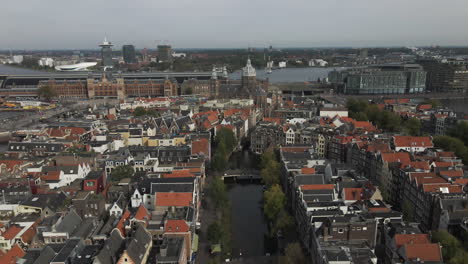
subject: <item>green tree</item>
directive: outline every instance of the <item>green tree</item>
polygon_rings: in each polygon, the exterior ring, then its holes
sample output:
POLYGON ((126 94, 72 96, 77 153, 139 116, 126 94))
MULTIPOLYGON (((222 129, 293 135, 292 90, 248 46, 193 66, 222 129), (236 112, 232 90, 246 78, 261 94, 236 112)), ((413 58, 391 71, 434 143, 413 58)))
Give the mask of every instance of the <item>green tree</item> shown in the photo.
POLYGON ((358 112, 354 114, 353 117, 355 120, 360 121, 368 121, 369 119, 366 113, 364 112, 358 112))
POLYGON ((359 112, 363 112, 367 109, 369 105, 368 102, 367 102, 363 100, 357 100, 352 98, 348 100, 346 106, 351 113, 352 114, 358 113, 359 112))
POLYGON ((442 148, 447 151, 451 151, 455 153, 455 155, 461 158, 466 165, 468 162, 468 149, 460 139, 448 136, 436 136, 433 138, 433 142, 435 146, 435 147, 439 147, 442 148))
POLYGON ((216 136, 215 141, 218 147, 219 147, 220 144, 224 143, 226 148, 226 154, 228 154, 233 151, 236 145, 237 145, 237 141, 233 131, 225 127, 223 127, 217 132, 216 136))
POLYGON ((38 95, 40 98, 44 98, 45 100, 49 101, 53 98, 57 96, 57 94, 56 90, 49 86, 41 86, 38 90, 38 95))
POLYGON ((146 115, 147 112, 145 108, 141 107, 136 107, 134 110, 134 116, 138 117, 146 115))
POLYGON ((438 231, 432 232, 432 238, 433 242, 437 242, 441 244, 442 248, 442 252, 443 258, 446 263, 455 264, 461 264, 466 263, 467 252, 462 248, 461 243, 458 239, 449 233, 445 230, 440 230, 438 231))
POLYGON ((449 135, 453 137, 457 138, 463 141, 465 145, 467 145, 468 147, 468 123, 466 122, 459 122, 454 128, 449 131, 448 132, 449 135))
POLYGON ((226 187, 224 183, 221 178, 222 177, 216 176, 215 175, 209 186, 208 191, 211 199, 214 203, 216 208, 221 208, 227 205, 228 203, 228 199, 226 187))
POLYGON ((275 221, 273 230, 272 230, 274 234, 278 231, 280 230, 285 233, 290 233, 294 231, 294 220, 292 216, 284 209, 282 210, 281 210, 277 217, 275 221))
POLYGON ((404 129, 407 134, 413 136, 418 136, 420 135, 421 127, 421 123, 419 119, 415 118, 411 118, 404 122, 404 129))
POLYGON ((280 264, 303 264, 307 263, 307 261, 303 251, 299 243, 295 242, 297 243, 291 243, 287 245, 285 252, 285 256, 280 257, 280 264))
POLYGON ((403 217, 405 221, 412 221, 414 216, 414 209, 410 202, 406 200, 403 203, 402 209, 403 213, 403 217))
POLYGON ((213 244, 216 244, 220 242, 222 236, 222 232, 221 227, 218 222, 214 222, 208 226, 207 233, 208 240, 213 244))
POLYGON ((110 180, 114 182, 118 182, 123 179, 126 178, 131 178, 135 172, 132 166, 128 165, 123 165, 115 168, 111 171, 110 180))
POLYGON ((283 209, 285 204, 285 196, 281 189, 279 185, 272 185, 264 194, 264 213, 269 220, 271 221, 275 221, 279 214, 283 209))
POLYGON ((264 184, 269 187, 273 185, 281 183, 280 182, 280 176, 281 172, 279 163, 276 159, 274 152, 270 151, 266 152, 261 155, 261 168, 260 175, 264 184))

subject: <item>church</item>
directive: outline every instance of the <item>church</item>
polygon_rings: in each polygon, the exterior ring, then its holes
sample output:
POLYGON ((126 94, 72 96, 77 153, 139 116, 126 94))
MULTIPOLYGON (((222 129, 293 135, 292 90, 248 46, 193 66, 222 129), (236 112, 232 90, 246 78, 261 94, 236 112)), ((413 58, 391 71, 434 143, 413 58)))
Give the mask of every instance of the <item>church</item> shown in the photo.
POLYGON ((182 95, 195 94, 211 98, 215 98, 219 99, 224 98, 231 98, 254 99, 256 105, 262 106, 262 105, 266 104, 266 99, 268 91, 269 83, 268 79, 265 80, 257 79, 255 68, 252 66, 250 58, 247 61, 246 66, 242 68, 241 80, 233 80, 229 78, 226 67, 222 67, 222 75, 218 76, 219 72, 215 67, 213 68, 212 75, 210 80, 200 80, 192 79, 184 81, 181 86, 181 91, 182 95))

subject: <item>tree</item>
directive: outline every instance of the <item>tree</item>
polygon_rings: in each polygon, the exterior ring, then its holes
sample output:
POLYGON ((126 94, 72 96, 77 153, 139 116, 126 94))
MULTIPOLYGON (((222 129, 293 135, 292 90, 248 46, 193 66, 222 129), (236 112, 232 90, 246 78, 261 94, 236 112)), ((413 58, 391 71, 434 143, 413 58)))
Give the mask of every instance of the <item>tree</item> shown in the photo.
POLYGON ((405 221, 411 221, 413 220, 414 212, 413 213, 414 208, 413 207, 409 201, 405 200, 403 203, 402 209, 403 213, 403 217, 405 221))
POLYGON ((421 126, 421 122, 416 118, 409 118, 404 124, 404 129, 406 133, 412 136, 417 136, 420 134, 421 126))
POLYGON ((45 100, 49 101, 53 98, 57 96, 57 92, 52 87, 48 86, 41 86, 38 90, 38 96, 45 99, 45 100))
POLYGON ((294 220, 292 216, 284 209, 282 210, 281 210, 276 219, 274 227, 272 231, 275 233, 281 230, 282 232, 289 233, 294 230, 294 220))
POLYGON ((134 110, 134 116, 138 117, 146 115, 147 112, 146 112, 145 108, 141 107, 136 107, 134 110))
POLYGON ((276 159, 274 152, 270 151, 266 152, 261 155, 261 168, 260 175, 264 184, 269 187, 273 185, 281 183, 280 182, 280 176, 281 172, 280 169, 280 165, 276 159))
POLYGON ((237 141, 233 131, 231 129, 224 127, 222 127, 217 133, 215 140, 216 144, 218 145, 224 143, 226 148, 226 154, 228 154, 233 151, 236 145, 237 145, 237 141))
POLYGON ((217 222, 214 222, 208 226, 207 233, 208 240, 213 244, 216 244, 220 242, 222 236, 222 232, 221 227, 217 222))
POLYGON ((118 182, 125 178, 129 178, 133 176, 134 172, 135 172, 132 166, 128 165, 122 165, 124 166, 119 166, 113 169, 110 177, 111 181, 118 182))
POLYGON ((442 148, 447 151, 451 151, 455 153, 455 155, 461 158, 465 164, 468 163, 468 149, 460 139, 448 136, 434 136, 433 140, 435 147, 439 147, 442 148))
POLYGON ((225 206, 228 204, 228 200, 226 187, 224 183, 221 178, 222 177, 216 176, 215 176, 211 182, 208 191, 211 198, 214 203, 216 208, 220 208, 225 206))
POLYGON ((433 242, 437 242, 441 244, 442 248, 442 252, 443 258, 446 263, 455 264, 459 264, 467 263, 463 261, 465 261, 468 256, 467 252, 462 248, 461 243, 458 239, 449 233, 445 230, 441 230, 432 232, 432 238, 433 242))
POLYGON ((358 112, 354 114, 353 117, 355 120, 360 121, 368 121, 369 119, 366 113, 364 112, 358 112))
POLYGON ((269 220, 274 222, 283 208, 285 203, 285 196, 281 189, 279 185, 272 185, 264 194, 264 213, 269 220))
POLYGON ((453 137, 457 138, 463 141, 464 143, 464 144, 468 146, 468 123, 466 122, 460 122, 452 129, 448 132, 449 135, 453 137))
POLYGON ((280 257, 280 264, 303 264, 307 263, 306 258, 301 247, 299 243, 295 242, 297 243, 291 243, 287 245, 285 252, 285 256, 280 257))

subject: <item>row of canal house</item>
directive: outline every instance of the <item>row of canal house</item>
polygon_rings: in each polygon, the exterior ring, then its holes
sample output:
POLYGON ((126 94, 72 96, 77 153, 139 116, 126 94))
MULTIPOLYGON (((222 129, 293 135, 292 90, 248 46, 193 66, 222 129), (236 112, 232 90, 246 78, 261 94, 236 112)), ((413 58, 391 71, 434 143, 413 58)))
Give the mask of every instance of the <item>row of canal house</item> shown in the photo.
POLYGON ((349 143, 346 161, 348 165, 375 184, 379 186, 385 201, 390 204, 396 209, 403 212, 407 212, 412 221, 421 222, 421 228, 425 231, 441 229, 447 229, 455 234, 457 230, 467 229, 465 223, 468 218, 468 195, 468 190, 466 186, 468 180, 461 160, 453 153, 434 148, 431 137, 418 137, 394 136, 390 138, 381 138, 349 143))
MULTIPOLYGON (((388 258, 383 254, 377 255, 376 248, 392 242, 394 234, 385 241, 385 233, 391 225, 399 225, 403 223, 401 213, 392 209, 388 204, 384 202, 379 189, 367 178, 362 176, 349 166, 345 164, 336 164, 319 157, 310 146, 288 146, 280 148, 280 155, 282 163, 282 184, 296 222, 297 231, 301 244, 309 255, 313 263, 377 263, 378 259, 384 260, 389 259, 392 264, 392 258, 410 260, 415 260, 419 257, 423 257, 421 252, 406 253, 406 243, 390 249, 388 258)), ((427 248, 435 246, 429 242, 427 248)), ((417 232, 422 233, 422 229, 417 232)), ((436 245, 440 251, 440 246, 436 245)))

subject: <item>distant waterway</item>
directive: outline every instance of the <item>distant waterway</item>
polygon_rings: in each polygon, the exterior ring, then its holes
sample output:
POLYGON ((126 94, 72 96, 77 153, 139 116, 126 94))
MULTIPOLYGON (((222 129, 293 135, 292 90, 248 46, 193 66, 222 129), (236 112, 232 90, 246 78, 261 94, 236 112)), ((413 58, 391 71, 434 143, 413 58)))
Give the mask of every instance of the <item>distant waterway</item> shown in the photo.
POLYGON ((23 68, 19 67, 10 66, 2 64, 0 64, 0 75, 6 75, 15 74, 13 75, 20 74, 28 74, 43 73, 43 72, 30 69, 23 68))
MULTIPOLYGON (((289 68, 279 69, 273 70, 270 74, 264 69, 260 69, 256 71, 258 79, 264 79, 269 78, 270 83, 277 83, 300 82, 306 82, 317 81, 318 78, 322 79, 327 77, 329 72, 333 71, 335 69, 345 69, 342 67, 337 68, 327 67, 310 67, 306 68, 289 68)), ((233 79, 241 79, 241 71, 237 71, 229 75, 233 79)))

